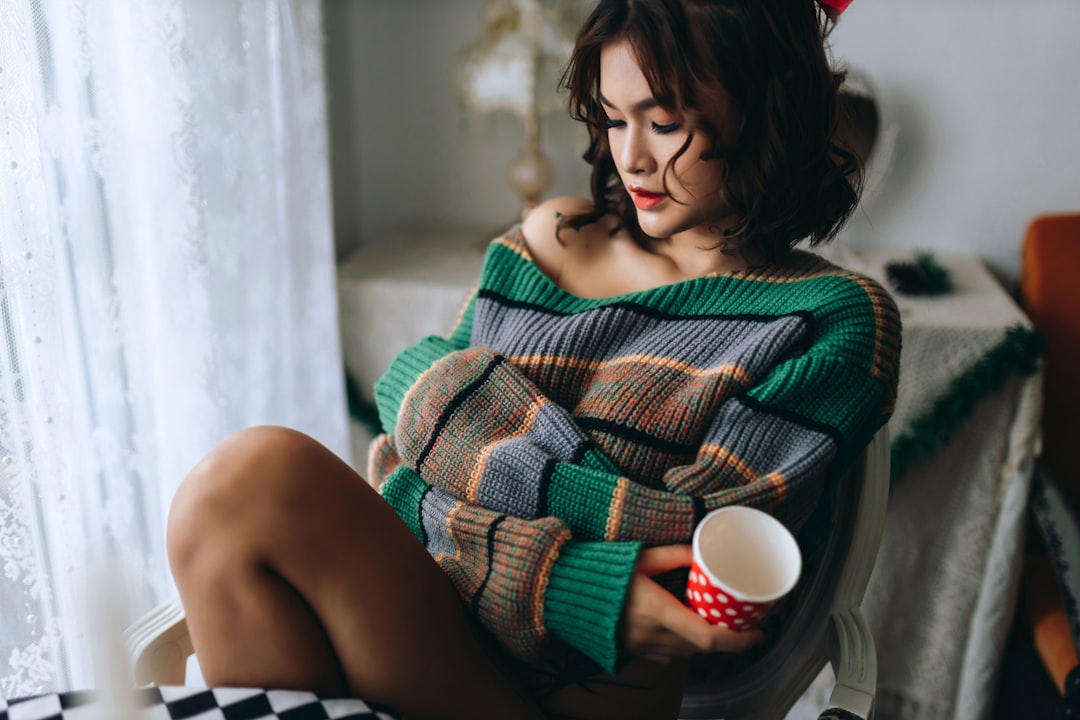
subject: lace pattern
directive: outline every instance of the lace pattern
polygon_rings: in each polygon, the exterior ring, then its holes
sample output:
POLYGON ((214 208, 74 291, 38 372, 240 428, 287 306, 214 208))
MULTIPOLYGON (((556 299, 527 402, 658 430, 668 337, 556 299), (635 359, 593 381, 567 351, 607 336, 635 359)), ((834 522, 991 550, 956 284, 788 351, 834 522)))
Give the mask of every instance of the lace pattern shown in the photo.
POLYGON ((97 581, 119 586, 132 617, 173 592, 165 561, 164 524, 169 501, 184 474, 227 433, 251 424, 278 423, 306 430, 348 460, 348 436, 337 321, 322 60, 321 6, 318 0, 248 0, 226 3, 164 0, 142 3, 86 3, 81 0, 0 0, 0 260, 0 650, 0 695, 11 697, 94 683, 86 597, 97 581), (96 574, 108 564, 117 574, 96 574))

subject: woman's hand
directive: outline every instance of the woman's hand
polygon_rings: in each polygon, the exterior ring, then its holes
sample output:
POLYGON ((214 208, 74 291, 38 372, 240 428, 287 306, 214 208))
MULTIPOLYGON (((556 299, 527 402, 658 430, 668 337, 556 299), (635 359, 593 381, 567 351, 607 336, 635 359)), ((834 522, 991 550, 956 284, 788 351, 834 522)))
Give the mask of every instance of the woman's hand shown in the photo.
POLYGON ((682 567, 688 567, 692 561, 692 548, 688 545, 670 545, 645 549, 640 553, 630 586, 624 614, 624 642, 627 653, 657 662, 666 662, 675 657, 684 657, 699 653, 724 652, 742 652, 762 641, 763 635, 760 630, 735 631, 711 624, 650 578, 655 575, 682 567))

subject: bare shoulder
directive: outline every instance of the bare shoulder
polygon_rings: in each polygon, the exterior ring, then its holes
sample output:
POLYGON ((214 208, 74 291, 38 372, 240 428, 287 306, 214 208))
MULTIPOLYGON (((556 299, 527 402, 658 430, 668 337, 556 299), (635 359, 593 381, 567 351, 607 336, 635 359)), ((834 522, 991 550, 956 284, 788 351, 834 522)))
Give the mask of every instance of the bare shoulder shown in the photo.
POLYGON ((530 211, 523 222, 522 229, 529 250, 535 255, 550 250, 552 246, 563 248, 571 236, 579 233, 569 229, 565 230, 560 238, 558 234, 558 224, 562 217, 592 211, 592 201, 585 198, 570 196, 565 196, 548 200, 540 204, 530 211))
POLYGON ((602 220, 577 230, 566 228, 559 234, 558 229, 559 220, 565 216, 585 213, 592 210, 593 204, 590 199, 571 196, 564 196, 545 201, 529 212, 522 225, 523 236, 530 253, 539 268, 556 282, 560 279, 568 263, 592 252, 609 236, 610 222, 602 220))

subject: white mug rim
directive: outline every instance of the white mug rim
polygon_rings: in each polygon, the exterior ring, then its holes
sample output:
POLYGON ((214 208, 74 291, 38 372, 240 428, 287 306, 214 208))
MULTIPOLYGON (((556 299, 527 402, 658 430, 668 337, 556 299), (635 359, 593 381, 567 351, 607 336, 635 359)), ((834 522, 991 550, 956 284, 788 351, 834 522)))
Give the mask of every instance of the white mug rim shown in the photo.
POLYGON ((802 571, 802 556, 796 540, 787 527, 773 516, 761 510, 747 506, 728 506, 713 510, 704 516, 695 529, 692 540, 693 559, 698 571, 705 575, 711 584, 723 591, 736 601, 750 603, 771 603, 790 593, 797 583, 802 571), (699 554, 699 537, 702 529, 710 519, 717 515, 731 511, 751 511, 762 515, 770 522, 780 527, 792 545, 795 552, 795 570, 790 580, 778 591, 765 595, 750 595, 734 590, 731 586, 717 578, 709 569, 699 554))

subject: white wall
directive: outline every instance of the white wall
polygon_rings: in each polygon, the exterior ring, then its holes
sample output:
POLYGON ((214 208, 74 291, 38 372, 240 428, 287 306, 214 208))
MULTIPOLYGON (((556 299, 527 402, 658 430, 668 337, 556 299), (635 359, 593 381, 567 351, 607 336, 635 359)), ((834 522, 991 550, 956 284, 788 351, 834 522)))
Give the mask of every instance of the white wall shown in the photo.
MULTIPOLYGON (((1080 207, 1080 2, 1063 0, 855 0, 833 35, 834 56, 867 70, 882 93, 887 113, 899 129, 895 162, 878 195, 869 199, 846 233, 846 242, 975 253, 984 257, 1007 281, 1015 278, 1023 229, 1033 214, 1080 207)), ((482 31, 485 0, 326 0, 337 226, 341 251, 375 241, 389 228, 403 223, 450 224, 494 229, 513 220, 517 201, 504 179, 505 168, 523 140, 519 121, 507 114, 467 119, 454 102, 450 79, 455 52, 482 31)), ((544 118, 544 146, 557 165, 557 193, 585 193, 589 168, 579 159, 584 140, 582 130, 560 115, 544 118)))
MULTIPOLYGON (((326 0, 327 50, 335 192, 335 219, 340 253, 361 244, 376 242, 388 229, 401 224, 449 224, 495 231, 505 229, 520 213, 520 203, 505 179, 506 168, 524 143, 521 121, 504 111, 479 118, 466 116, 455 99, 452 83, 454 60, 461 47, 483 33, 486 0, 326 0)), ((555 194, 585 193, 589 167, 579 158, 586 140, 583 130, 562 113, 542 119, 542 145, 556 167, 555 194)))
POLYGON ((981 255, 1006 280, 1016 279, 1019 249, 1025 227, 1031 216, 1051 210, 1080 210, 1080 3, 1067 0, 855 0, 833 35, 834 56, 865 68, 874 79, 900 130, 894 163, 878 198, 867 198, 866 213, 852 222, 850 235, 867 243, 966 252, 981 255))

